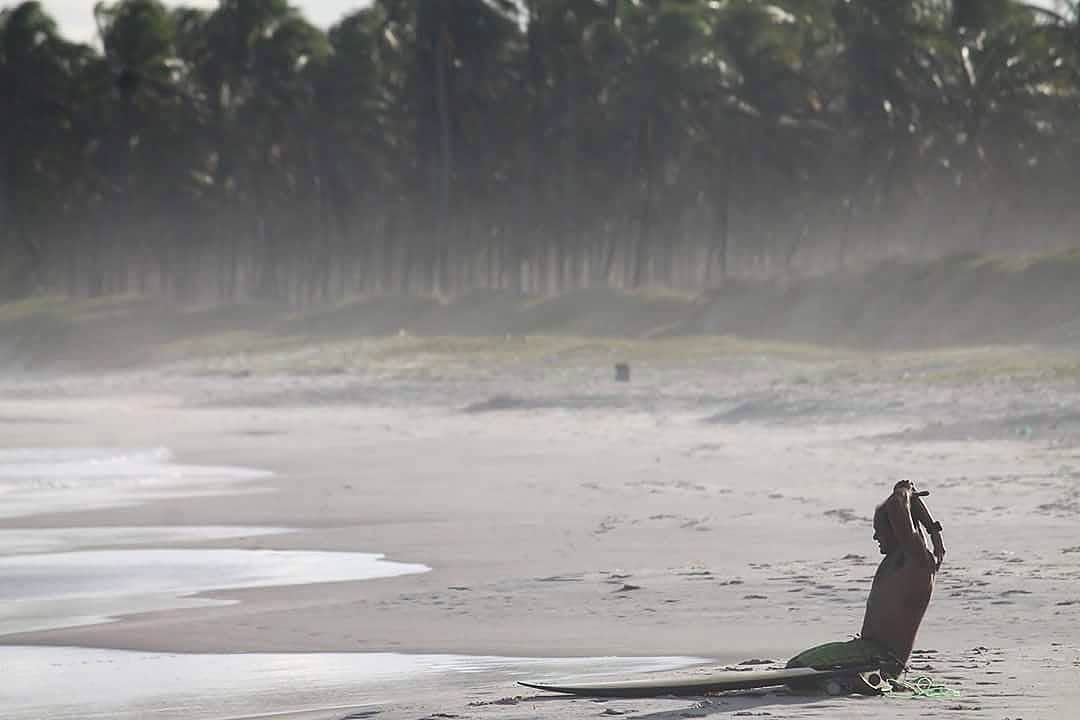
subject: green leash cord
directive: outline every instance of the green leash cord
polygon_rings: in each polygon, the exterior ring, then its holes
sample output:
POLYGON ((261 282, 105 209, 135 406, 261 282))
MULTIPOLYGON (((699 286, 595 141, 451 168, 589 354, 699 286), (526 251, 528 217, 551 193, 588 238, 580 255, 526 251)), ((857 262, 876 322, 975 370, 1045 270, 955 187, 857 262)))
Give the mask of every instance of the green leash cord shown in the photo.
POLYGON ((960 697, 961 693, 957 690, 938 683, 930 677, 925 675, 919 675, 910 680, 906 679, 891 679, 890 682, 894 689, 909 692, 913 698, 927 698, 936 699, 960 697))

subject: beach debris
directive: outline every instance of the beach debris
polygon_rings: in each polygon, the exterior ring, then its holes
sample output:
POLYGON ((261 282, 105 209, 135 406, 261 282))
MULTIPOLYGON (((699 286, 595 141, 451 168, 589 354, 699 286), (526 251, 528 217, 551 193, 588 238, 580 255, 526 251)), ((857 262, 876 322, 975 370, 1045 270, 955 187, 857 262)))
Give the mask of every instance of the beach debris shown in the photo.
POLYGON ((618 363, 614 366, 615 372, 615 378, 616 382, 630 382, 630 367, 628 363, 618 363))
POLYGON ((473 701, 467 704, 470 707, 481 707, 495 705, 503 706, 516 705, 522 701, 523 696, 506 697, 491 701, 473 701))

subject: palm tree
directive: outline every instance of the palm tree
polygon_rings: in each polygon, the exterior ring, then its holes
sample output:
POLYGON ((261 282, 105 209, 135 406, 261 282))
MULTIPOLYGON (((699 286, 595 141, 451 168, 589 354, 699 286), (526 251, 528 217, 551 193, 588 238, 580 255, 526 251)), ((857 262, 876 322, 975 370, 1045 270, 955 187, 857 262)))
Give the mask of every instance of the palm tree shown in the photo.
MULTIPOLYGON (((712 15, 715 71, 711 91, 697 113, 709 119, 707 152, 711 153, 714 213, 720 220, 712 253, 718 258, 722 276, 728 272, 732 204, 750 221, 741 229, 755 247, 767 247, 776 219, 790 220, 821 200, 815 196, 803 201, 815 169, 827 154, 835 118, 830 116, 830 96, 836 93, 819 68, 828 67, 835 53, 836 39, 824 21, 826 8, 819 2, 789 2, 790 10, 745 0, 726 4, 712 15), (738 167, 738 181, 732 176, 738 167)), ((800 226, 790 244, 789 256, 795 251, 806 230, 800 226)))
POLYGON ((788 271, 838 237, 861 247, 936 235, 941 227, 980 243, 1025 217, 1057 214, 1068 225, 1080 143, 1080 25, 1075 10, 1062 14, 1010 0, 430 0, 376 0, 322 33, 285 0, 222 0, 213 11, 163 7, 164 0, 111 0, 96 7, 101 51, 65 42, 41 6, 30 1, 0 12, 0 246, 8 293, 47 287, 94 294, 129 289, 191 297, 212 283, 220 300, 254 296, 318 303, 359 291, 455 292, 480 285, 549 292, 590 284, 706 285, 754 257, 781 260, 788 271))
MULTIPOLYGON (((569 265, 583 263, 589 254, 588 243, 602 237, 613 251, 615 239, 605 227, 614 213, 615 191, 612 172, 622 176, 624 166, 611 167, 610 138, 596 130, 612 121, 612 87, 619 69, 619 35, 611 5, 590 0, 546 0, 526 3, 524 47, 520 52, 516 72, 521 81, 511 98, 526 114, 514 119, 522 130, 516 140, 504 139, 508 144, 520 143, 520 157, 514 204, 516 219, 512 224, 519 241, 502 247, 511 268, 523 257, 550 258, 550 264, 535 271, 545 277, 533 283, 548 288, 561 288, 574 281, 569 265)), ((610 262, 599 273, 608 277, 610 262)))
POLYGON ((100 142, 94 157, 102 195, 99 249, 117 245, 125 249, 118 259, 104 261, 122 272, 132 263, 139 290, 145 293, 149 274, 154 266, 163 269, 158 275, 169 276, 176 270, 169 263, 170 248, 180 239, 170 230, 179 218, 173 212, 193 164, 186 134, 190 103, 180 83, 184 68, 176 53, 174 18, 158 0, 122 0, 111 5, 100 3, 94 9, 104 54, 92 72, 92 83, 100 100, 90 106, 99 109, 93 131, 100 142))
POLYGON ((296 112, 310 105, 313 96, 305 69, 328 52, 329 47, 323 34, 304 20, 285 0, 226 0, 210 15, 185 17, 185 24, 197 34, 185 34, 182 46, 206 104, 206 129, 212 134, 213 188, 231 208, 231 218, 219 219, 232 226, 233 232, 223 232, 222 265, 224 269, 219 285, 225 295, 235 296, 241 246, 262 257, 255 269, 258 294, 282 298, 286 292, 278 276, 285 249, 285 235, 273 222, 285 222, 288 214, 274 215, 279 193, 289 191, 288 163, 297 162, 305 153, 287 138, 296 127, 296 112))
POLYGON ((624 279, 635 288, 645 282, 653 246, 660 205, 673 199, 664 191, 674 183, 669 181, 677 172, 689 128, 694 126, 688 115, 690 100, 702 89, 693 85, 700 75, 694 71, 706 49, 707 25, 702 13, 705 3, 650 0, 642 3, 618 3, 611 28, 619 31, 610 37, 617 70, 605 92, 612 97, 611 104, 616 108, 615 116, 624 120, 615 123, 616 141, 622 146, 620 155, 628 160, 621 184, 630 191, 621 199, 634 215, 633 250, 624 253, 624 279))
POLYGON ((56 214, 53 204, 57 192, 70 179, 57 171, 79 152, 73 145, 71 111, 67 101, 72 88, 72 77, 86 57, 81 49, 64 42, 57 32, 56 24, 43 10, 39 2, 25 2, 11 9, 0 12, 0 248, 20 259, 4 286, 6 295, 17 295, 33 289, 41 282, 46 260, 45 231, 56 214))
POLYGON ((417 192, 422 204, 418 209, 420 217, 426 219, 426 233, 434 246, 419 249, 428 278, 426 286, 446 290, 448 282, 449 248, 460 222, 453 210, 469 195, 458 188, 474 193, 483 191, 484 160, 489 159, 487 115, 481 106, 493 99, 488 84, 499 72, 500 52, 517 30, 511 18, 516 9, 513 3, 502 0, 492 3, 481 0, 445 0, 439 3, 416 3, 410 23, 412 55, 406 100, 413 113, 417 192))
POLYGON ((999 220, 997 212, 1010 184, 1038 181, 1033 178, 1025 179, 1030 169, 1047 160, 1050 150, 1043 130, 1055 123, 1056 101, 1067 72, 1054 27, 1038 22, 1036 14, 1026 7, 1006 0, 974 3, 969 0, 955 0, 951 27, 951 108, 953 115, 953 136, 957 141, 944 150, 956 172, 956 183, 972 194, 988 197, 984 219, 977 231, 979 240, 984 242, 999 220))

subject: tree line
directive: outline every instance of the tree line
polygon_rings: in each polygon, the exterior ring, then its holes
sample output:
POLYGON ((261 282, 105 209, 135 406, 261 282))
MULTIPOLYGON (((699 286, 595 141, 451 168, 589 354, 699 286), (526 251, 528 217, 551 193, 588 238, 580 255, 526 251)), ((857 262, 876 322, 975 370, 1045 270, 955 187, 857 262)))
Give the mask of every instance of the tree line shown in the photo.
POLYGON ((1080 183, 1080 24, 1075 3, 1060 3, 1056 9, 1004 0, 376 0, 322 31, 284 0, 221 0, 217 9, 169 8, 157 0, 121 0, 96 5, 97 42, 67 41, 39 2, 23 2, 0 12, 0 294, 9 298, 49 291, 83 296, 136 291, 190 301, 280 300, 297 303, 329 302, 360 293, 422 292, 447 295, 485 287, 546 294, 591 286, 704 288, 738 275, 819 271, 895 252, 931 254, 993 248, 1039 248, 1073 243, 1080 183))

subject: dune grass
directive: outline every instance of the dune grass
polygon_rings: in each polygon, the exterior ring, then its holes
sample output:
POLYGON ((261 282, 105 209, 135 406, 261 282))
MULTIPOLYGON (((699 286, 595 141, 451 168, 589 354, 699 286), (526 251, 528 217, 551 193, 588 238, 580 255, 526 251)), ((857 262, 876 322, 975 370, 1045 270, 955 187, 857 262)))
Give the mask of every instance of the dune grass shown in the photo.
POLYGON ((0 305, 0 356, 8 366, 86 368, 128 367, 134 363, 179 366, 205 372, 322 374, 412 369, 416 373, 465 375, 504 368, 570 364, 599 367, 617 362, 665 367, 706 365, 718 359, 765 357, 778 361, 819 366, 839 375, 900 374, 926 381, 976 382, 995 377, 1073 378, 1079 375, 1080 319, 1073 318, 1080 298, 1080 249, 1061 253, 1023 256, 959 255, 921 263, 884 262, 857 278, 814 279, 800 286, 734 285, 721 291, 699 294, 660 290, 584 290, 546 299, 505 291, 477 291, 455 299, 395 296, 357 298, 345 303, 299 310, 281 304, 253 303, 187 309, 162 300, 128 295, 87 300, 45 296, 0 305))

